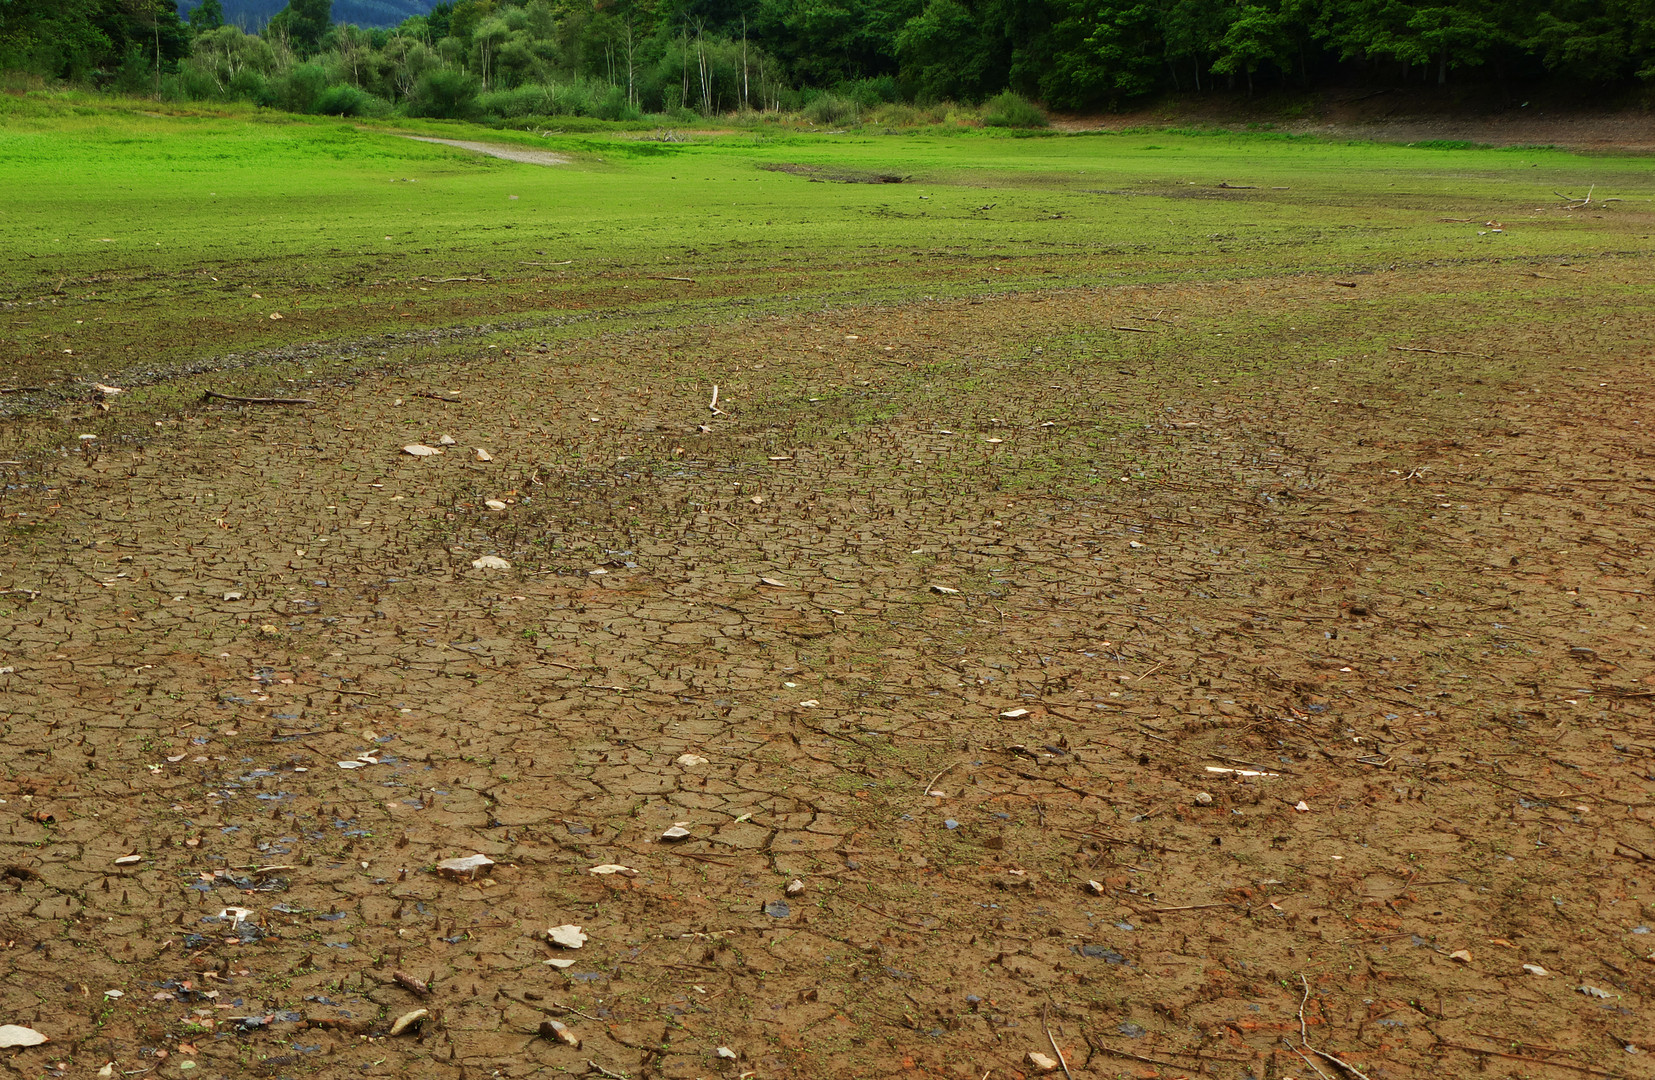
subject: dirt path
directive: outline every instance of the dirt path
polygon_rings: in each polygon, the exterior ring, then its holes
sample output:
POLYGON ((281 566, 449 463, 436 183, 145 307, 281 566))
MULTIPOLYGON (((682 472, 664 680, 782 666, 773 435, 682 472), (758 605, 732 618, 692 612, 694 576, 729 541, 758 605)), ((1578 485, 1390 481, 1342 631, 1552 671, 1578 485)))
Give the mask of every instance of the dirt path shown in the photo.
POLYGON ((411 140, 448 146, 510 161, 545 166, 555 166, 568 164, 570 160, 566 156, 547 151, 534 150, 506 145, 414 135, 401 135, 411 140))
POLYGON ((1274 131, 1332 138, 1400 143, 1467 142, 1495 146, 1553 146, 1567 149, 1611 153, 1655 153, 1655 114, 1635 112, 1592 114, 1547 109, 1540 105, 1499 110, 1480 116, 1439 116, 1416 107, 1422 103, 1402 96, 1374 95, 1346 104, 1330 100, 1315 116, 1296 119, 1256 114, 1217 104, 1206 108, 1187 102, 1155 109, 1117 114, 1053 118, 1053 127, 1066 132, 1116 131, 1145 126, 1201 124, 1242 129, 1263 125, 1274 131))
POLYGON ((5 755, 0 785, 0 1021, 34 1026, 55 1042, 2 1063, 19 1075, 151 1069, 157 1077, 535 1076, 600 1068, 626 1077, 1014 1077, 1055 1038, 1078 1077, 1305 1077, 1299 1035, 1371 1076, 1645 1076, 1655 979, 1655 664, 1648 638, 1654 499, 1647 266, 1611 259, 1493 287, 1482 268, 1366 275, 1359 290, 1306 280, 1091 290, 830 311, 617 335, 313 389, 316 409, 204 407, 124 445, 81 444, 37 473, 7 468, 0 567, 5 755), (1422 296, 1457 339, 1364 356, 1270 336, 1285 323, 1326 339, 1383 289, 1422 296), (480 852, 495 862, 473 881, 436 873, 438 861, 480 852), (569 923, 589 936, 579 951, 552 947, 545 931, 569 923), (1285 358, 1249 375, 1223 349, 1285 358), (1582 330, 1581 295, 1619 295, 1582 330), (390 1039, 392 1021, 421 1008, 427 1019, 390 1039))

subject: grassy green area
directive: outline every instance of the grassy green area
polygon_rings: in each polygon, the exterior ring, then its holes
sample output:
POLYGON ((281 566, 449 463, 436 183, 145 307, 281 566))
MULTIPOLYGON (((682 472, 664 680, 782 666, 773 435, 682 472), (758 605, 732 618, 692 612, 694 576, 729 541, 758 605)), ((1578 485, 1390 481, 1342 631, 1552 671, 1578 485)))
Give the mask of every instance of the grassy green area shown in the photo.
MULTIPOLYGON (((221 363, 223 356, 321 342, 358 342, 348 361, 404 359, 439 345, 414 340, 415 332, 478 324, 514 327, 518 339, 555 336, 559 322, 595 315, 661 321, 755 299, 786 305, 1083 284, 1214 281, 1291 274, 1352 276, 1388 267, 1558 260, 1632 248, 1646 253, 1655 176, 1645 159, 1576 155, 1546 148, 1412 147, 1254 133, 1169 130, 1033 137, 972 128, 897 134, 782 130, 773 125, 656 139, 635 131, 538 135, 432 122, 388 126, 233 109, 166 111, 152 103, 34 94, 0 97, 0 299, 8 316, 0 345, 7 386, 78 378, 145 382, 221 363), (509 144, 568 156, 557 168, 510 162, 400 137, 399 132, 509 144), (1584 194, 1593 184, 1599 205, 1567 211, 1555 192, 1584 194), (902 183, 844 182, 898 176, 902 183)), ((297 376, 339 361, 338 350, 319 349, 291 367, 297 376)))

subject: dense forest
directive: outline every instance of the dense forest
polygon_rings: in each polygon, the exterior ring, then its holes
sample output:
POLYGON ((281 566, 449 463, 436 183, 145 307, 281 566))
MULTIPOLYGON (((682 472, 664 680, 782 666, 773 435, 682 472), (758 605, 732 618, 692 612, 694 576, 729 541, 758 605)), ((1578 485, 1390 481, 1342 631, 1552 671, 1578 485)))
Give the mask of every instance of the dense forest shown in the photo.
POLYGON ((1446 86, 1470 80, 1512 89, 1547 81, 1607 92, 1655 84, 1655 0, 805 0, 455 0, 374 30, 335 19, 342 8, 374 22, 421 5, 411 0, 291 0, 256 27, 226 25, 221 0, 193 0, 182 15, 173 0, 0 0, 0 66, 49 78, 188 99, 238 99, 303 111, 497 117, 585 114, 617 119, 657 113, 810 108, 833 115, 886 102, 980 101, 1007 90, 1058 109, 1115 107, 1161 92, 1258 92, 1333 86, 1446 86))

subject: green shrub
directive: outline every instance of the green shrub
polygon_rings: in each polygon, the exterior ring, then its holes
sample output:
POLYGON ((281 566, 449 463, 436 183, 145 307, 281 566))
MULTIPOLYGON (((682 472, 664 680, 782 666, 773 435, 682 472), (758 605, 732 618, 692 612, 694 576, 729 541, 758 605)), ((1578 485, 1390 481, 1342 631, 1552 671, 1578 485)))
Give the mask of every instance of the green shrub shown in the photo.
POLYGON ((312 110, 318 114, 349 117, 379 115, 385 111, 384 103, 372 95, 356 87, 346 84, 339 84, 327 88, 317 97, 312 110))
POLYGON ((802 110, 803 115, 814 123, 827 126, 835 127, 856 122, 859 110, 856 103, 829 92, 824 92, 813 98, 802 110))
POLYGON ((641 119, 642 114, 628 99, 625 91, 620 86, 611 86, 593 106, 592 115, 605 120, 616 121, 641 119))
POLYGON ((576 82, 551 87, 551 102, 548 111, 554 115, 583 116, 592 115, 595 103, 593 95, 589 87, 583 83, 576 82))
POLYGON ((984 106, 982 121, 986 126, 1018 128, 1039 128, 1048 126, 1048 119, 1041 109, 1017 93, 1007 90, 990 99, 984 106))
POLYGON ((245 68, 236 73, 231 79, 227 88, 230 96, 257 105, 265 107, 273 106, 276 102, 276 94, 265 74, 245 68))
POLYGON ((492 118, 516 118, 533 115, 542 115, 552 112, 552 88, 539 84, 525 84, 508 90, 497 90, 479 94, 476 100, 476 109, 480 115, 492 118))
POLYGON ((408 109, 410 115, 442 118, 465 119, 475 114, 479 87, 478 80, 455 70, 443 68, 430 71, 421 76, 410 98, 408 109))
POLYGON ((832 93, 853 103, 861 110, 870 110, 882 104, 897 102, 902 97, 897 81, 893 76, 886 75, 875 78, 842 81, 833 88, 832 93))
POLYGON ((184 100, 199 101, 216 100, 226 96, 211 72, 203 69, 192 61, 186 60, 179 65, 176 77, 177 97, 184 100))
POLYGON ((328 73, 320 65, 307 63, 296 66, 284 76, 276 80, 273 87, 277 103, 285 110, 298 113, 310 113, 316 111, 315 107, 322 94, 328 89, 328 73))

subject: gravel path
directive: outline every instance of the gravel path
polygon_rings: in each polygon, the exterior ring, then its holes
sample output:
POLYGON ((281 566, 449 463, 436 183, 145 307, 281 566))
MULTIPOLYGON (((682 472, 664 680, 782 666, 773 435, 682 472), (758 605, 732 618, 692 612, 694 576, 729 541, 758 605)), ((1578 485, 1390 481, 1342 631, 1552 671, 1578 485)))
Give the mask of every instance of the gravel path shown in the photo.
POLYGON ((444 145, 511 161, 546 166, 568 165, 570 159, 562 155, 550 152, 471 141, 409 135, 404 136, 413 140, 444 145))

